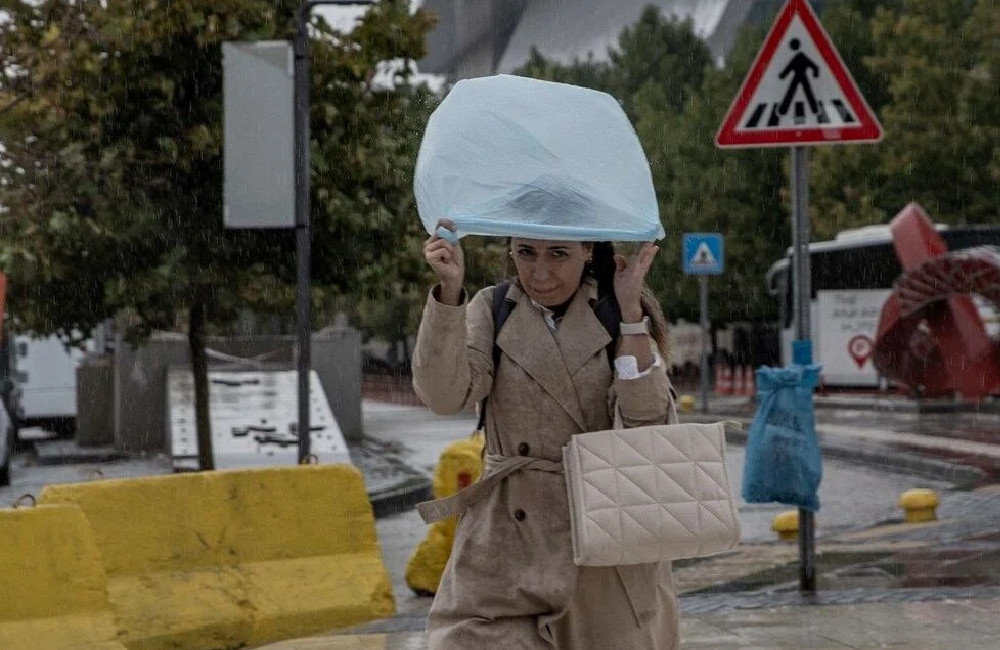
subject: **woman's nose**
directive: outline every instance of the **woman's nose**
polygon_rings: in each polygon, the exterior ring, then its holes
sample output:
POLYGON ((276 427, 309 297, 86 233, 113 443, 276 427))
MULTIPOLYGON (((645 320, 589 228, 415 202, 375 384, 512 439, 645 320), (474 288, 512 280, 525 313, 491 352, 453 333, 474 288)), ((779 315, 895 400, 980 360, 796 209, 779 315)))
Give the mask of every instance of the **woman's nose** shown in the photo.
POLYGON ((533 270, 533 276, 536 281, 543 281, 548 279, 551 275, 547 265, 543 262, 541 263, 536 263, 533 270))

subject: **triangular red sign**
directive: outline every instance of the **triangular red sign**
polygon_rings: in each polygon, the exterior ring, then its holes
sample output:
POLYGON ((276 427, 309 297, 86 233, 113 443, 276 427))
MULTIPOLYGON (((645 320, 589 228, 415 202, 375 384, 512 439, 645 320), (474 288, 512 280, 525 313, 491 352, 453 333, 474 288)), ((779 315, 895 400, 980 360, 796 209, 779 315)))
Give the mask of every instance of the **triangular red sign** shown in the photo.
POLYGON ((829 37, 806 0, 788 0, 771 29, 741 88, 729 110, 716 137, 717 147, 755 147, 829 144, 879 141, 882 136, 882 128, 860 92, 829 37))

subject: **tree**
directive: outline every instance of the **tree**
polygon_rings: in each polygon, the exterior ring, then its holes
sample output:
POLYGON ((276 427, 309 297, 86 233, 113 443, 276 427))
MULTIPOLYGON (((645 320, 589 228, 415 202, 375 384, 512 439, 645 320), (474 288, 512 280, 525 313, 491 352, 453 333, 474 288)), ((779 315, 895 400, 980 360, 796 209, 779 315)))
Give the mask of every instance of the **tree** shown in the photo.
POLYGON ((846 227, 885 222, 909 201, 918 200, 936 220, 948 223, 995 223, 999 198, 1000 112, 995 98, 999 74, 997 37, 1000 30, 995 0, 910 0, 872 9, 872 2, 853 2, 866 10, 854 12, 865 42, 859 77, 877 81, 862 91, 874 98, 885 133, 884 141, 874 147, 852 147, 847 151, 831 148, 816 155, 815 200, 825 219, 817 225, 826 235, 846 227))
MULTIPOLYGON (((294 250, 291 234, 225 230, 222 225, 222 88, 221 43, 226 40, 287 39, 293 35, 296 0, 181 0, 137 4, 124 0, 46 0, 40 3, 2 0, 11 20, 0 26, 0 141, 7 146, 0 169, 0 201, 6 214, 0 227, 0 267, 11 277, 11 308, 23 328, 73 340, 107 318, 120 315, 133 342, 186 318, 196 390, 200 468, 212 468, 205 338, 211 324, 231 323, 241 307, 280 311, 291 305, 294 250)), ((375 87, 382 62, 420 59, 431 18, 422 11, 412 13, 404 0, 383 0, 351 34, 336 34, 321 19, 314 23, 312 86, 313 199, 316 248, 314 275, 330 292, 377 292, 388 264, 411 232, 400 219, 412 206, 408 178, 414 133, 419 132, 420 106, 429 93, 409 87, 410 66, 398 66, 389 74, 392 90, 375 87)))
POLYGON ((697 282, 681 273, 681 232, 725 232, 726 274, 709 279, 712 292, 712 318, 727 321, 774 319, 776 304, 766 293, 765 276, 771 263, 783 255, 790 238, 789 214, 783 190, 787 176, 785 156, 774 150, 721 151, 715 147, 714 136, 762 41, 763 32, 748 29, 740 37, 725 68, 708 70, 699 88, 689 97, 680 112, 664 115, 656 110, 656 101, 638 109, 637 129, 649 153, 661 209, 661 217, 670 232, 649 280, 671 318, 696 319, 699 312, 697 282))

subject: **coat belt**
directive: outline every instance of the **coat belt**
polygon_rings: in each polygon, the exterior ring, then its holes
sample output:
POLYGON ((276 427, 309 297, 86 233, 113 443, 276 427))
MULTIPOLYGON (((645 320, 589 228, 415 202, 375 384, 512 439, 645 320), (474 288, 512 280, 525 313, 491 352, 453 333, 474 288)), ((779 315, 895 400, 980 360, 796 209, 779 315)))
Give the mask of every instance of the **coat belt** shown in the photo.
POLYGON ((476 482, 462 489, 452 496, 418 504, 417 509, 424 521, 429 524, 459 514, 471 505, 483 498, 497 486, 501 480, 516 471, 529 470, 556 473, 563 473, 562 463, 529 456, 520 456, 510 457, 497 454, 486 454, 483 476, 476 482))

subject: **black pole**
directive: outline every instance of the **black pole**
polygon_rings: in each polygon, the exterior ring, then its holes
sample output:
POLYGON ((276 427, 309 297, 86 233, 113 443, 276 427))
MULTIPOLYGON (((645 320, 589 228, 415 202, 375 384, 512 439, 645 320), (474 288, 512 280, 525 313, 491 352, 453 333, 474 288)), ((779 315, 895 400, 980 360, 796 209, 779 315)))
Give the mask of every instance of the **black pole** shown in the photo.
MULTIPOLYGON (((809 342, 811 337, 811 269, 809 252, 810 226, 808 211, 808 151, 806 147, 796 146, 791 148, 791 175, 793 216, 793 261, 794 305, 796 325, 796 339, 800 342, 809 342)), ((799 518, 800 591, 813 594, 816 590, 815 551, 815 522, 813 512, 800 507, 799 518)), ((812 363, 812 354, 805 362, 812 363)))
POLYGON ((710 335, 709 308, 709 296, 708 275, 699 275, 701 345, 700 372, 700 386, 702 413, 706 415, 709 411, 709 377, 710 371, 709 362, 710 348, 709 339, 710 335))
POLYGON ((374 0, 309 0, 298 7, 296 18, 296 33, 293 44, 294 55, 295 151, 295 215, 297 270, 296 317, 297 323, 298 421, 299 463, 305 462, 311 453, 309 380, 311 367, 311 321, 310 316, 311 264, 310 181, 310 101, 308 24, 312 9, 319 5, 339 5, 343 6, 375 4, 374 0))

